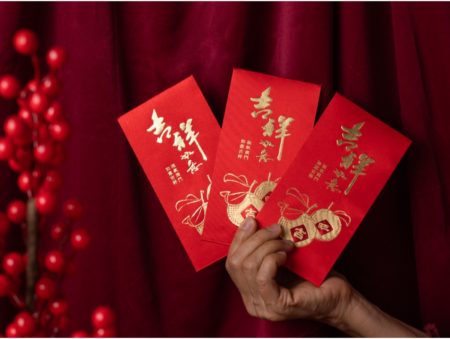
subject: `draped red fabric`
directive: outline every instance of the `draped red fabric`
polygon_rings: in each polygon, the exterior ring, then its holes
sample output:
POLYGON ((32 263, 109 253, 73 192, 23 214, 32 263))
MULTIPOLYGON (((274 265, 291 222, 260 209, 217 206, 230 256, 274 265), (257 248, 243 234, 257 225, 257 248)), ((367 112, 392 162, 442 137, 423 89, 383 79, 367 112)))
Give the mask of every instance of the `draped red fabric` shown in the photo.
MULTIPOLYGON (((450 100, 450 4, 412 3, 4 3, 0 4, 0 73, 12 72, 26 79, 32 70, 28 60, 15 54, 10 43, 13 32, 22 27, 34 28, 40 37, 42 50, 56 43, 67 49, 71 59, 61 74, 64 86, 61 99, 74 131, 68 145, 68 157, 61 169, 65 179, 60 198, 78 196, 84 203, 87 210, 81 223, 93 234, 90 247, 76 258, 76 272, 63 283, 72 311, 72 329, 89 328, 90 311, 98 304, 109 304, 117 311, 120 336, 307 336, 340 335, 333 330, 315 322, 298 320, 274 323, 250 317, 246 312, 236 289, 226 273, 223 261, 196 274, 116 121, 120 115, 191 74, 195 76, 218 120, 222 121, 232 66, 323 85, 319 116, 336 90, 412 139, 413 145, 377 200, 336 266, 362 294, 385 311, 416 327, 434 322, 442 335, 450 335, 450 237, 449 233, 450 153, 450 100)), ((16 175, 0 163, 0 211, 10 199, 20 195, 14 187, 16 175)), ((0 123, 17 108, 1 99, 0 104, 0 123)), ((0 300, 2 326, 8 319, 7 302, 0 300)))

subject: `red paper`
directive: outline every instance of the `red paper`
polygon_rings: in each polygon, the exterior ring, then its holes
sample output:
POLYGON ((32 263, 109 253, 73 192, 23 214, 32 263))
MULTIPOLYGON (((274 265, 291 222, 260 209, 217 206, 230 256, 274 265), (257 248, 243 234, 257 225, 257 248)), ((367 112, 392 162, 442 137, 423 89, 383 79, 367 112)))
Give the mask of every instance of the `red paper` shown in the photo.
MULTIPOLYGON (((294 241, 297 248, 288 258, 287 267, 306 279, 317 285, 321 284, 350 239, 409 146, 411 141, 366 112, 345 98, 337 94, 330 103, 317 125, 263 209, 257 218, 262 227, 267 227, 274 223, 282 224, 284 238, 294 241)), ((380 235, 379 242, 384 238, 380 235)))
POLYGON ((169 218, 189 257, 197 271, 225 256, 228 249, 224 246, 201 241, 209 195, 211 187, 211 176, 220 130, 219 126, 193 77, 191 76, 124 115, 119 118, 119 122, 124 132, 169 218))
POLYGON ((206 240, 226 244, 230 244, 237 229, 246 216, 255 216, 261 208, 312 130, 321 87, 317 85, 236 69, 232 77, 224 120, 213 173, 213 184, 204 231, 202 238, 206 240))

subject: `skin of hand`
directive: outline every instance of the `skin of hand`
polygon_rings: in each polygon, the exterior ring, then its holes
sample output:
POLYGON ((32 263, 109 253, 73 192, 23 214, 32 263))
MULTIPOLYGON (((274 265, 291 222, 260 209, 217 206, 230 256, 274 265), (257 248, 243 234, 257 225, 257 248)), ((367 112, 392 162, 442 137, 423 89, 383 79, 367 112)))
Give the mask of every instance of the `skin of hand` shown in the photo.
POLYGON ((284 284, 279 284, 279 278, 281 267, 286 261, 288 253, 294 249, 294 244, 289 241, 280 239, 281 229, 280 225, 273 225, 269 228, 258 230, 256 222, 253 218, 247 218, 238 230, 230 247, 226 264, 227 271, 240 292, 245 306, 250 315, 264 319, 275 321, 280 321, 295 318, 314 319, 331 325, 350 335, 359 336, 397 337, 404 336, 425 336, 423 333, 386 314, 363 298, 348 282, 345 278, 333 272, 319 287, 297 277, 296 281, 288 287, 284 284))
POLYGON ((304 280, 297 281, 294 287, 289 288, 279 285, 276 278, 279 267, 283 265, 287 258, 287 253, 294 249, 294 244, 290 241, 280 239, 281 229, 280 225, 274 225, 268 228, 257 231, 257 226, 255 220, 251 218, 247 218, 240 227, 230 247, 226 267, 232 279, 238 288, 242 296, 244 304, 249 314, 257 317, 274 321, 278 321, 295 318, 309 318, 330 323, 337 321, 345 311, 346 306, 350 303, 353 291, 349 284, 342 278, 336 275, 331 276, 319 288, 304 280))

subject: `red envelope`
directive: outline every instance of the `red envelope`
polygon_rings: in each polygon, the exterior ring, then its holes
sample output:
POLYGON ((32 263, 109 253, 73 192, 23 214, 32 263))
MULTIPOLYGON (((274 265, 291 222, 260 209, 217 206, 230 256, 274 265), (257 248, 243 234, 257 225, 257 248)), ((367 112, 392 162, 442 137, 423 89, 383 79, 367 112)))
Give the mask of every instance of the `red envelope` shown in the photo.
POLYGON ((411 141, 340 95, 336 94, 303 147, 257 218, 261 227, 267 227, 274 223, 278 223, 282 226, 284 238, 293 241, 297 248, 289 256, 286 266, 304 278, 317 285, 321 284, 345 247, 409 146, 411 141))
POLYGON ((227 247, 202 241, 200 236, 204 230, 205 217, 211 186, 211 176, 220 130, 219 126, 193 77, 191 76, 120 117, 119 122, 127 138, 168 216, 191 261, 197 271, 220 259, 226 254, 227 247))
POLYGON ((238 69, 233 72, 229 93, 215 164, 213 182, 204 232, 202 239, 229 245, 238 227, 247 216, 256 216, 308 136, 312 130, 321 89, 318 85, 266 75, 238 69))

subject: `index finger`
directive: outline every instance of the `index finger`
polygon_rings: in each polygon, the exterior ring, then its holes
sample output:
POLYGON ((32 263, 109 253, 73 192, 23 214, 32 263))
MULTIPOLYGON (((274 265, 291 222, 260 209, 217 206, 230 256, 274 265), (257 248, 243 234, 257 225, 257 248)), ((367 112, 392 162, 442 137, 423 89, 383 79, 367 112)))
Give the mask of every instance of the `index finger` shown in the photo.
POLYGON ((236 233, 230 247, 228 255, 229 255, 233 254, 240 245, 247 239, 256 232, 257 228, 256 222, 255 218, 247 217, 243 222, 236 233))

